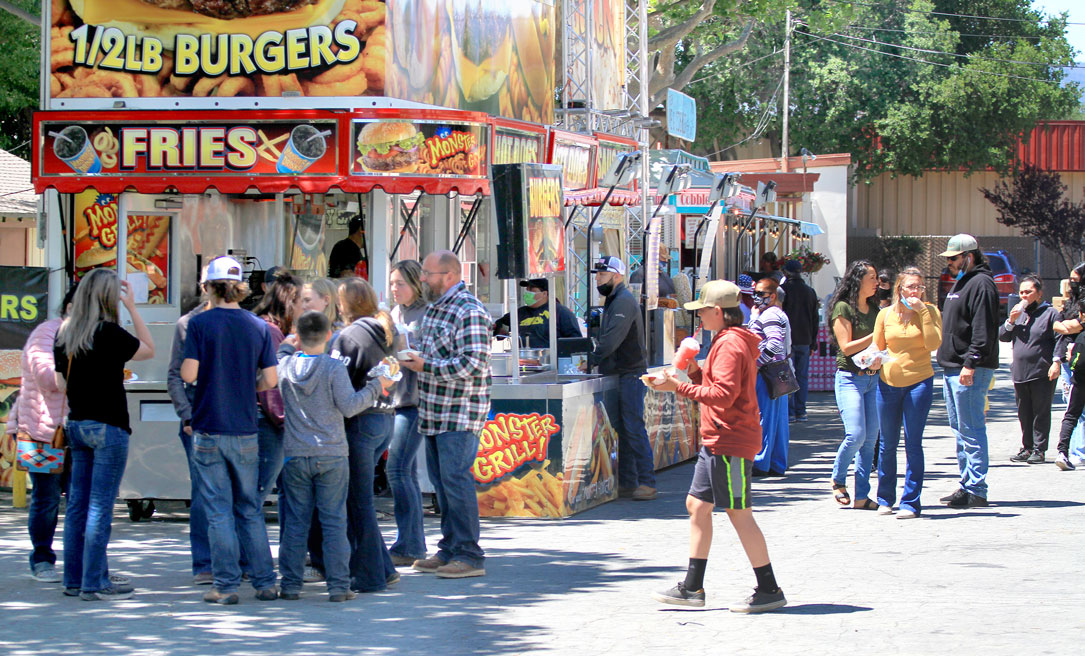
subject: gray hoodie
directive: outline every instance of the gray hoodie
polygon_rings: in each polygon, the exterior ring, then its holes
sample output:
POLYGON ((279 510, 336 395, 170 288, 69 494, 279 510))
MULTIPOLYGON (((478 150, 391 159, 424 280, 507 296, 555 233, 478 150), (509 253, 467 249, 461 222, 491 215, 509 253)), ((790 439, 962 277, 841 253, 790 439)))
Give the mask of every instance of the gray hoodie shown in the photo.
POLYGON ((373 405, 382 393, 380 382, 376 378, 355 392, 346 367, 343 363, 325 354, 310 356, 296 350, 294 346, 284 343, 278 348, 278 366, 279 388, 285 408, 284 456, 289 457, 332 456, 348 456, 348 451, 343 418, 355 416, 373 405))

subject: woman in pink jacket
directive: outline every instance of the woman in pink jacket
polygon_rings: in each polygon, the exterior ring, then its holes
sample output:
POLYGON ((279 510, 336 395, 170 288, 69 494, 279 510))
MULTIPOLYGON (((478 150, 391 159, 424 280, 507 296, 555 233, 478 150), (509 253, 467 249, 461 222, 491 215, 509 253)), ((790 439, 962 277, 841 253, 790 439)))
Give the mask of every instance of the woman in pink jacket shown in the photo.
MULTIPOLYGON (((30 333, 21 355, 21 380, 19 393, 9 418, 6 432, 24 434, 39 442, 51 443, 56 428, 63 420, 68 410, 64 395, 57 387, 54 374, 54 341, 62 319, 53 319, 40 324, 30 333)), ((52 544, 57 524, 59 504, 62 492, 67 492, 68 474, 30 473, 32 487, 28 521, 28 529, 33 547, 29 559, 32 575, 38 582, 59 583, 61 579, 55 567, 56 557, 52 544)), ((72 286, 62 302, 62 318, 66 315, 76 288, 72 286)))

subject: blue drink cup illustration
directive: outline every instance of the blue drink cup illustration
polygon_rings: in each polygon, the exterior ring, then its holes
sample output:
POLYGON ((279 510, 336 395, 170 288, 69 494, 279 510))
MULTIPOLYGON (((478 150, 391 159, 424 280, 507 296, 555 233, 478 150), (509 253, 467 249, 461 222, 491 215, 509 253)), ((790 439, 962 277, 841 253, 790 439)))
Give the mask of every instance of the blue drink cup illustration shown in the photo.
POLYGON ((291 174, 300 174, 326 153, 326 144, 324 135, 311 125, 298 125, 291 130, 291 135, 283 148, 276 167, 278 173, 291 174))
POLYGON ((101 172, 102 168, 101 162, 85 130, 79 126, 69 126, 57 133, 52 133, 54 137, 53 146, 54 154, 68 165, 75 172, 81 174, 96 174, 101 172))

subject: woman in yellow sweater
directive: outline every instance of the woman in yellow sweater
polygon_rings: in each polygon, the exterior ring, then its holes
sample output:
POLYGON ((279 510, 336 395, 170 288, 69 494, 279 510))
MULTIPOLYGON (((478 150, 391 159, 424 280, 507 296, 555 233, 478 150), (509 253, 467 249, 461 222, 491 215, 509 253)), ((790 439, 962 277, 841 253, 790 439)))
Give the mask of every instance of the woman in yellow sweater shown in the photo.
POLYGON ((917 518, 922 509, 920 498, 924 474, 924 456, 922 448, 922 437, 932 400, 934 371, 931 362, 931 352, 939 347, 941 340, 941 318, 937 307, 925 302, 923 278, 919 268, 908 267, 898 275, 893 290, 892 305, 881 310, 874 325, 873 340, 879 349, 888 350, 892 361, 882 366, 877 396, 881 433, 881 445, 877 496, 880 514, 892 514, 896 495, 897 467, 897 449, 903 424, 907 467, 897 519, 917 518))

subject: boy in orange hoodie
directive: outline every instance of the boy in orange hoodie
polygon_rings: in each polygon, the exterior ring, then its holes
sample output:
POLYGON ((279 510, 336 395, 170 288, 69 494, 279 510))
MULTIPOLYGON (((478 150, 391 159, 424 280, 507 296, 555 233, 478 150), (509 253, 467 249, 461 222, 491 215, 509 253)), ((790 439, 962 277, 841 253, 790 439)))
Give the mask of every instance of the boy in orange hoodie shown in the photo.
POLYGON ((774 577, 764 537, 753 516, 750 497, 753 461, 762 446, 756 393, 757 359, 760 339, 742 326, 743 316, 739 308, 739 287, 728 281, 712 281, 705 284, 698 299, 685 305, 685 309, 697 311, 703 329, 716 333, 702 369, 692 360, 687 371, 692 383, 679 382, 666 369, 664 380, 651 386, 658 391, 673 391, 700 404, 701 412, 700 426, 702 442, 686 503, 690 518, 691 540, 689 565, 685 579, 666 591, 652 594, 657 601, 677 605, 703 607, 705 603, 703 580, 712 539, 712 514, 714 506, 723 508, 736 531, 755 573, 757 584, 753 594, 729 610, 748 613, 770 611, 786 605, 786 600, 774 577))

